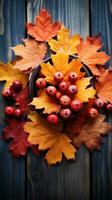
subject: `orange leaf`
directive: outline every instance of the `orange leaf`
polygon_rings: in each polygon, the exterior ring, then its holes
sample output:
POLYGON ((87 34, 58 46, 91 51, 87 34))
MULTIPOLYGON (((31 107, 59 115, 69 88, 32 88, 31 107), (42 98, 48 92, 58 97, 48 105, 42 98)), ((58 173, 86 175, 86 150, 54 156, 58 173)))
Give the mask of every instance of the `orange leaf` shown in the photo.
POLYGON ((42 9, 39 14, 36 18, 36 21, 34 26, 32 23, 28 23, 27 26, 28 34, 35 38, 38 41, 48 41, 55 36, 56 36, 57 33, 61 26, 62 25, 58 22, 52 23, 51 17, 52 16, 48 14, 47 10, 43 9, 42 9))
POLYGON ((84 75, 84 73, 80 72, 81 67, 82 69, 82 64, 78 58, 77 60, 73 59, 70 63, 69 60, 69 55, 61 53, 57 53, 57 54, 51 56, 51 57, 53 64, 52 66, 49 62, 47 63, 43 63, 41 64, 42 72, 46 77, 46 81, 52 84, 56 84, 56 82, 54 80, 54 73, 58 71, 62 72, 64 76, 64 79, 67 80, 68 73, 69 74, 72 70, 72 72, 76 72, 79 76, 80 77, 84 75))
POLYGON ((56 100, 50 97, 46 94, 45 90, 39 90, 38 95, 40 96, 38 97, 33 98, 33 100, 30 104, 35 106, 36 109, 41 109, 45 108, 44 109, 43 113, 47 113, 49 114, 53 112, 58 113, 59 113, 59 112, 61 108, 61 107, 56 100))
POLYGON ((45 156, 45 158, 47 161, 49 165, 54 164, 58 162, 61 162, 63 153, 67 159, 75 159, 75 153, 76 151, 74 147, 70 144, 71 140, 63 133, 60 132, 62 127, 61 128, 60 124, 57 126, 51 126, 46 120, 41 118, 37 113, 30 113, 29 116, 29 120, 30 118, 31 122, 26 122, 25 127, 24 125, 24 130, 29 133, 28 141, 32 144, 35 145, 39 145, 39 150, 48 150, 48 151, 45 156))
POLYGON ((76 48, 79 43, 80 43, 80 39, 79 35, 70 36, 70 33, 68 29, 67 29, 63 26, 62 26, 57 35, 57 39, 58 40, 52 39, 49 41, 50 49, 54 51, 54 52, 58 52, 65 53, 69 55, 73 55, 73 54, 77 53, 77 48, 76 48))
POLYGON ((80 80, 76 81, 76 85, 78 89, 78 91, 74 98, 79 100, 83 102, 86 102, 90 99, 94 98, 95 94, 96 94, 96 90, 92 87, 88 87, 87 89, 88 84, 89 86, 90 84, 91 77, 89 77, 87 78, 78 79, 80 80))
POLYGON ((21 81, 21 82, 23 85, 24 88, 27 84, 28 82, 28 75, 24 74, 24 73, 17 69, 15 69, 15 65, 11 64, 12 63, 5 64, 1 62, 0 63, 0 81, 6 81, 5 88, 6 90, 6 88, 10 88, 10 87, 15 80, 21 81))
POLYGON ((99 115, 96 119, 92 120, 94 119, 87 119, 85 123, 81 128, 81 130, 79 134, 78 135, 74 135, 72 139, 73 139, 73 143, 75 147, 79 147, 82 145, 80 144, 85 144, 90 150, 97 149, 99 149, 99 146, 101 142, 101 136, 105 135, 106 134, 110 131, 112 130, 112 127, 106 122, 104 122, 105 116, 101 115, 99 115))
POLYGON ((45 56, 47 50, 45 45, 42 43, 43 44, 39 44, 34 40, 28 39, 24 39, 26 40, 22 40, 24 41, 24 45, 22 44, 16 46, 11 48, 13 51, 14 49, 14 51, 16 55, 21 57, 21 59, 16 62, 15 67, 16 68, 20 69, 21 71, 26 70, 24 71, 32 69, 38 65, 39 65, 41 61, 42 61, 45 56))
POLYGON ((97 69, 95 70, 97 64, 102 65, 104 65, 110 58, 110 56, 106 55, 106 53, 102 51, 99 52, 98 50, 100 50, 102 46, 102 42, 100 37, 98 36, 96 37, 87 37, 86 40, 84 40, 82 39, 80 44, 78 45, 77 49, 79 58, 80 58, 82 62, 90 68, 94 74, 95 75, 99 75, 99 72, 98 74, 97 69))
POLYGON ((105 70, 104 74, 103 72, 97 83, 96 84, 96 88, 98 97, 105 101, 106 102, 111 102, 112 104, 112 72, 108 70, 105 70))

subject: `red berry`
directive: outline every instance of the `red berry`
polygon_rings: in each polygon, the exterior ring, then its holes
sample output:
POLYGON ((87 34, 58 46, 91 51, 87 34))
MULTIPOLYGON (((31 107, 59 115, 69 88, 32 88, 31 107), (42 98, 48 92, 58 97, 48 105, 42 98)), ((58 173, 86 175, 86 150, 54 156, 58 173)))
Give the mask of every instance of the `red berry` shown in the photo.
POLYGON ((68 84, 64 81, 63 81, 59 84, 59 88, 61 92, 65 92, 68 88, 68 84))
POLYGON ((90 108, 88 111, 89 116, 94 119, 95 118, 97 117, 99 113, 97 109, 93 108, 90 108))
POLYGON ((66 119, 70 118, 71 114, 71 110, 68 108, 64 109, 63 108, 60 112, 60 116, 64 119, 66 119))
POLYGON ((98 108, 102 108, 104 105, 104 101, 101 99, 96 99, 95 102, 95 106, 98 108))
POLYGON ((75 94, 74 95, 78 92, 77 86, 75 85, 70 85, 68 89, 68 93, 71 95, 75 94))
POLYGON ((55 114, 50 114, 50 116, 49 114, 47 118, 48 122, 49 122, 53 124, 57 124, 58 122, 58 116, 55 114))
POLYGON ((81 101, 77 100, 73 100, 71 103, 71 109, 76 112, 77 112, 81 109, 82 105, 83 105, 81 101))
POLYGON ((57 91, 57 89, 53 86, 48 86, 46 89, 47 94, 53 96, 55 96, 57 91))
POLYGON ((112 111, 112 104, 108 103, 106 106, 106 110, 108 111, 112 111))
POLYGON ((5 113, 10 116, 13 116, 14 114, 14 108, 11 106, 7 106, 5 109, 5 113))
POLYGON ((5 97, 12 97, 12 93, 10 89, 5 89, 4 91, 3 89, 2 96, 5 97))
POLYGON ((36 82, 37 89, 38 88, 45 88, 46 84, 46 80, 43 78, 38 78, 36 82))
POLYGON ((71 72, 69 75, 69 80, 72 82, 76 81, 78 77, 78 74, 74 72, 71 72))
POLYGON ((63 80, 63 76, 64 77, 62 72, 56 72, 54 75, 54 79, 56 83, 59 83, 63 80))
POLYGON ((20 117, 22 114, 22 112, 19 108, 14 111, 14 115, 17 117, 20 117))
POLYGON ((66 95, 62 95, 60 98, 60 103, 62 106, 66 106, 70 105, 71 101, 70 97, 66 95))
POLYGON ((60 91, 57 91, 56 94, 56 99, 60 99, 60 98, 62 95, 60 91))
POLYGON ((22 88, 22 83, 20 81, 16 80, 15 80, 12 85, 13 90, 16 92, 20 92, 22 88))

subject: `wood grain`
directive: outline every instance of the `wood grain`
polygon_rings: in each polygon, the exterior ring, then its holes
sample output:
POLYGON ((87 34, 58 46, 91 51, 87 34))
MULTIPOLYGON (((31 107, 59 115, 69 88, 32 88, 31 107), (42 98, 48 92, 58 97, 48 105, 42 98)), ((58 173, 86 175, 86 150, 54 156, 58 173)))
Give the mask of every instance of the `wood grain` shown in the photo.
MULTIPOLYGON (((92 199, 98 200, 102 199, 103 200, 107 199, 110 200, 112 199, 112 135, 109 135, 109 137, 104 138, 102 147, 100 152, 96 152, 98 151, 92 153, 92 163, 91 168, 92 166, 91 173, 91 193, 92 199)), ((112 57, 112 1, 110 0, 93 0, 95 1, 91 1, 91 33, 92 35, 101 33, 104 44, 104 48, 112 57)), ((111 124, 112 118, 112 117, 107 116, 111 124)), ((112 63, 112 59, 109 64, 110 66, 112 63)))
MULTIPOLYGON (((0 3, 0 60, 6 62, 12 58, 12 54, 9 48, 10 47, 18 43, 22 40, 20 39, 24 37, 25 29, 25 1, 21 0, 1 0, 0 3)), ((0 199, 3 200, 25 200, 25 160, 23 159, 14 159, 8 151, 8 147, 7 143, 1 140, 0 141, 0 199)), ((4 84, 0 84, 0 135, 2 134, 2 130, 5 125, 6 125, 5 120, 4 112, 5 102, 2 97, 1 94, 2 89, 4 84)))
MULTIPOLYGON (((37 157, 29 153, 27 160, 27 175, 28 179, 27 192, 27 200, 34 199, 42 200, 46 199, 51 200, 75 200, 73 199, 82 200, 89 200, 90 192, 89 184, 90 178, 89 152, 83 147, 78 151, 76 161, 67 162, 65 159, 63 163, 55 166, 49 167, 48 166, 42 156, 37 157)), ((47 0, 49 1, 43 0, 33 0, 35 1, 27 0, 27 22, 33 22, 36 16, 41 8, 47 8, 52 15, 54 20, 59 20, 70 29, 72 33, 80 32, 84 36, 89 35, 89 7, 88 0, 47 0)))

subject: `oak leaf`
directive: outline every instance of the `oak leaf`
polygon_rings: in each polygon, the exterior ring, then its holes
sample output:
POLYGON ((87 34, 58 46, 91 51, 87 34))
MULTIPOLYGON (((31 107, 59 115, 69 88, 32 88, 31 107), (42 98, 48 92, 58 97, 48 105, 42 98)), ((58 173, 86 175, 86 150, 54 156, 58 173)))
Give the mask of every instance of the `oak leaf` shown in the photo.
POLYGON ((11 151, 12 155, 16 157, 25 156, 30 145, 31 144, 27 141, 28 135, 24 130, 23 127, 25 123, 26 122, 23 122, 13 119, 9 120, 8 121, 9 125, 8 126, 4 128, 3 133, 3 139, 7 140, 11 139, 11 142, 9 146, 9 150, 11 151))
POLYGON ((13 81, 17 80, 21 82, 23 85, 24 88, 27 84, 28 80, 28 75, 25 74, 19 70, 14 68, 16 66, 10 63, 6 64, 5 64, 1 62, 0 63, 0 81, 6 81, 5 88, 5 89, 10 87, 12 85, 13 81))
POLYGON ((106 122, 104 122, 105 116, 99 114, 97 118, 93 120, 94 119, 88 119, 88 117, 86 121, 81 128, 80 133, 76 135, 73 136, 72 141, 75 147, 79 148, 82 145, 80 144, 84 144, 91 150, 95 149, 99 149, 99 148, 101 141, 102 137, 100 136, 103 136, 110 132, 112 129, 112 127, 106 122))
POLYGON ((34 68, 40 64, 44 58, 46 53, 47 49, 44 43, 40 44, 38 44, 35 40, 29 39, 25 39, 23 40, 24 44, 15 45, 17 46, 10 48, 16 53, 14 54, 21 57, 21 59, 17 60, 15 66, 15 68, 20 69, 18 70, 25 71, 30 70, 34 68))
POLYGON ((101 51, 99 51, 102 47, 102 42, 100 37, 98 36, 94 37, 87 37, 86 40, 84 40, 82 39, 80 43, 77 47, 78 55, 82 62, 90 68, 94 75, 100 75, 100 73, 96 67, 96 65, 103 65, 110 59, 110 55, 109 57, 105 52, 101 51))
POLYGON ((81 69, 83 65, 82 64, 78 58, 77 60, 73 59, 70 63, 69 60, 69 55, 61 53, 57 53, 57 54, 51 56, 51 57, 53 64, 53 65, 48 62, 49 63, 42 63, 41 66, 42 73, 46 76, 46 81, 54 85, 56 84, 55 79, 54 81, 54 76, 55 72, 59 71, 63 73, 64 77, 64 80, 67 80, 68 75, 72 70, 72 72, 76 72, 77 73, 79 77, 84 76, 84 73, 80 72, 81 69))
POLYGON ((58 22, 52 23, 51 16, 52 15, 49 15, 48 11, 44 9, 42 9, 39 14, 36 18, 36 20, 35 25, 31 23, 27 23, 27 28, 28 34, 35 38, 38 41, 48 41, 55 36, 56 36, 57 33, 61 26, 62 25, 58 22))
POLYGON ((70 143, 71 141, 64 133, 60 132, 62 127, 61 127, 60 123, 58 126, 52 126, 46 121, 48 120, 43 119, 36 113, 30 113, 29 116, 29 120, 30 118, 31 122, 26 122, 26 124, 24 126, 24 130, 29 133, 28 141, 32 144, 35 145, 39 144, 39 150, 48 150, 48 151, 45 156, 45 158, 47 161, 49 165, 51 165, 61 161, 62 160, 62 156, 64 153, 64 156, 68 159, 75 159, 75 153, 76 151, 74 147, 70 143))
POLYGON ((103 72, 102 74, 98 81, 96 83, 96 88, 98 97, 102 99, 104 102, 108 102, 112 103, 112 72, 109 70, 105 70, 104 74, 103 72))
POLYGON ((78 89, 78 91, 76 95, 75 94, 75 99, 77 99, 83 102, 87 102, 90 98, 91 99, 95 97, 96 91, 92 86, 90 87, 88 87, 90 84, 91 77, 87 77, 89 78, 85 78, 79 79, 80 80, 76 81, 76 85, 78 89))
POLYGON ((29 104, 35 106, 36 109, 44 109, 43 113, 45 113, 49 114, 55 112, 55 113, 59 113, 59 112, 61 108, 61 107, 56 100, 52 98, 47 95, 45 90, 39 90, 38 95, 38 97, 34 97, 32 102, 29 104))
POLYGON ((52 39, 48 42, 50 46, 50 49, 54 51, 55 52, 60 52, 65 53, 69 55, 73 55, 73 54, 77 53, 77 48, 76 48, 79 43, 80 43, 80 39, 79 35, 70 36, 70 31, 63 26, 62 26, 57 35, 57 41, 56 39, 52 39))

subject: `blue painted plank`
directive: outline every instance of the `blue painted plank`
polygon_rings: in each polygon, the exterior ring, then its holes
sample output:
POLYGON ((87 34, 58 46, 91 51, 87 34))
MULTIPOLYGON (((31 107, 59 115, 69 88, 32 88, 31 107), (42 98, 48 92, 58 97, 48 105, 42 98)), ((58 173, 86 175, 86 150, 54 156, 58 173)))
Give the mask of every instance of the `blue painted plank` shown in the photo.
MULTIPOLYGON (((107 199, 110 200, 112 199, 112 135, 109 135, 109 137, 106 137, 103 141, 103 143, 102 148, 100 152, 95 151, 92 155, 92 175, 91 179, 92 184, 91 188, 92 194, 92 199, 98 200, 102 199, 103 200, 107 199)), ((110 0, 93 0, 95 1, 91 1, 91 33, 92 35, 100 33, 102 34, 102 38, 104 43, 104 47, 105 51, 111 55, 112 55, 112 1, 110 0)), ((111 124, 112 118, 112 117, 107 117, 111 124)), ((110 61, 109 65, 112 65, 112 61, 110 61)))
MULTIPOLYGON (((11 59, 12 55, 10 50, 8 48, 21 42, 21 38, 24 38, 25 32, 25 1, 21 0, 0 0, 0 60, 6 62, 11 59)), ((23 159, 13 159, 9 152, 8 151, 8 146, 5 142, 0 140, 0 199, 3 200, 25 200, 25 160, 23 159)), ((5 120, 4 111, 5 103, 1 95, 3 84, 0 84, 0 131, 0 135, 2 134, 2 130, 5 125, 5 120)))
MULTIPOLYGON (((70 200, 74 199, 79 200, 89 200, 90 192, 89 194, 90 188, 90 176, 89 153, 86 148, 83 147, 78 151, 76 161, 69 161, 64 160, 63 163, 55 166, 49 167, 48 166, 43 158, 43 156, 39 156, 38 158, 30 153, 27 159, 27 179, 28 183, 27 188, 27 200, 34 199, 42 200, 46 199, 51 200, 70 200)), ((41 8, 46 8, 52 15, 54 20, 59 20, 70 29, 72 33, 80 32, 84 36, 89 35, 89 4, 88 0, 47 0, 49 1, 43 0, 33 0, 35 1, 27 0, 27 22, 33 22, 35 17, 38 13, 41 8)))

